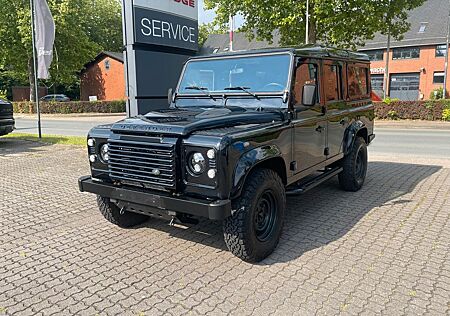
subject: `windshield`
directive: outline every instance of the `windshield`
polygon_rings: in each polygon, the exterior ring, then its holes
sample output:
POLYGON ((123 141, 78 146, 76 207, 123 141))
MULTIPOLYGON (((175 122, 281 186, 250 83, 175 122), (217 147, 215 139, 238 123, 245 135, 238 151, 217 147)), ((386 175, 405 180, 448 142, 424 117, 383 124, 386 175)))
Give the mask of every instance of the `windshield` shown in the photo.
POLYGON ((287 88, 290 69, 291 57, 289 54, 279 54, 277 55, 244 56, 199 60, 193 60, 187 63, 180 85, 179 90, 179 94, 193 94, 200 95, 222 93, 271 93, 284 92, 287 88))

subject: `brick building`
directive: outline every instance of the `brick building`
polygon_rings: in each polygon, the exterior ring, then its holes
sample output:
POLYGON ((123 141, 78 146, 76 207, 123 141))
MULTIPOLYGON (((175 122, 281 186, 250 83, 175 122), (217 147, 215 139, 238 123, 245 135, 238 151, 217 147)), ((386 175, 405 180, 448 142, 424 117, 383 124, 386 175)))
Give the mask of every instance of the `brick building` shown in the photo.
POLYGON ((87 64, 85 66, 81 73, 80 100, 85 101, 89 101, 93 97, 104 101, 123 100, 126 98, 124 67, 123 53, 105 52, 101 52, 94 60, 87 64))
MULTIPOLYGON (((411 27, 402 40, 392 42, 389 56, 388 93, 391 98, 397 98, 404 100, 428 99, 435 89, 443 87, 445 61, 447 24, 449 11, 449 0, 428 0, 420 7, 410 12, 408 19, 411 27)), ((367 41, 365 46, 359 50, 368 54, 371 59, 372 87, 379 95, 383 94, 383 84, 387 54, 387 37, 377 34, 373 40, 367 41)), ((450 82, 447 82, 447 90, 450 90, 450 82)))
MULTIPOLYGON (((443 87, 447 25, 449 10, 449 0, 428 0, 420 7, 408 13, 408 22, 412 25, 401 41, 392 40, 389 59, 388 92, 392 98, 398 98, 404 100, 428 99, 433 90, 443 87)), ((372 88, 379 96, 383 96, 383 85, 387 53, 387 37, 377 33, 373 40, 368 40, 364 46, 357 50, 368 54, 371 59, 372 88)), ((201 55, 227 51, 229 47, 229 39, 227 34, 212 34, 207 40, 200 51, 201 55)), ((254 41, 249 42, 244 33, 236 33, 234 39, 235 50, 243 50, 279 46, 279 37, 275 33, 273 43, 254 41)), ((447 85, 447 91, 450 91, 450 73, 447 85)))

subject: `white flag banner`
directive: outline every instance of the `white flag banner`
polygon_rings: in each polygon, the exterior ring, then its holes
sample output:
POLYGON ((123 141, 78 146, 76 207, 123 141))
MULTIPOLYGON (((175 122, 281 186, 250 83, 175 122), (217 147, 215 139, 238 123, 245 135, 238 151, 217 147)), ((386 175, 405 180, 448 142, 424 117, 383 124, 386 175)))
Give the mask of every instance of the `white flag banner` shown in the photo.
POLYGON ((36 45, 37 55, 37 75, 39 79, 50 79, 49 69, 53 59, 53 48, 55 37, 55 26, 54 21, 46 0, 34 0, 35 24, 36 45))

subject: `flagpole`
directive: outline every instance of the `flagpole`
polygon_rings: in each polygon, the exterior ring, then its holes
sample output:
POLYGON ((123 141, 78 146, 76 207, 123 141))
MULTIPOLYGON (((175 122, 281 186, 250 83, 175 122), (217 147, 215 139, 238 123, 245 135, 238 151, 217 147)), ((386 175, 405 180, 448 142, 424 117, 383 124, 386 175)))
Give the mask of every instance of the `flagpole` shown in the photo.
POLYGON ((35 92, 35 98, 37 114, 38 122, 38 134, 39 138, 42 138, 41 121, 40 113, 39 94, 38 85, 37 66, 36 51, 35 30, 35 23, 34 4, 34 0, 30 0, 31 18, 32 39, 33 59, 34 76, 35 92))

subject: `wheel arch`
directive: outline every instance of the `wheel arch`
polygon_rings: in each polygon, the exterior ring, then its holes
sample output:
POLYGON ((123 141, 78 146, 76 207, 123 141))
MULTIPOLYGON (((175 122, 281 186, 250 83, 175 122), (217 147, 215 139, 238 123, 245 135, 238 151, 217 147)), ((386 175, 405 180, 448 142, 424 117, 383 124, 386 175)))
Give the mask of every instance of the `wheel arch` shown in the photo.
POLYGON ((274 145, 269 146, 265 146, 253 149, 241 156, 235 168, 233 175, 231 194, 231 198, 238 196, 241 192, 246 180, 251 173, 258 168, 264 168, 272 170, 279 175, 284 185, 287 185, 287 176, 286 163, 279 148, 274 145))
POLYGON ((368 129, 366 125, 361 121, 356 121, 351 124, 347 129, 345 133, 343 148, 343 151, 346 156, 352 147, 357 137, 362 137, 367 145, 370 143, 369 138, 368 129))

